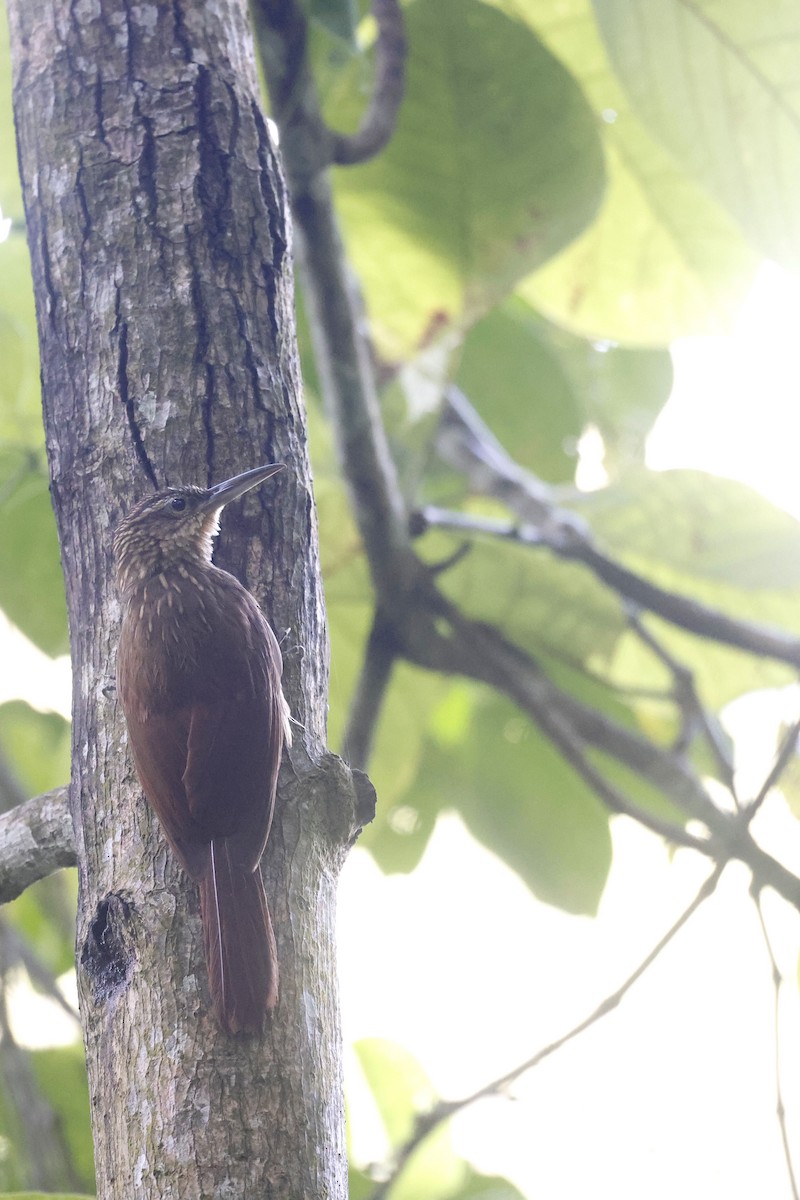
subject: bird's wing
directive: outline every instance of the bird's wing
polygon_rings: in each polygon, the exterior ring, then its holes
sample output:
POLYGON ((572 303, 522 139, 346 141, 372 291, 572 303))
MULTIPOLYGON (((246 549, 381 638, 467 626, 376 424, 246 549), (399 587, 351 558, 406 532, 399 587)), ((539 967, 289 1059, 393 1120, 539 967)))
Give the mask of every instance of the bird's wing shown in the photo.
POLYGON ((230 852, 249 869, 253 869, 261 857, 271 824, 277 778, 283 746, 283 698, 281 688, 281 657, 275 636, 259 612, 258 638, 247 654, 233 652, 227 661, 225 694, 207 694, 192 704, 185 769, 181 778, 192 820, 208 840, 222 836, 229 840, 230 852))
POLYGON ((167 839, 184 867, 193 877, 200 878, 205 874, 209 851, 207 840, 203 839, 190 814, 186 792, 182 780, 187 758, 187 748, 192 716, 191 708, 180 708, 168 713, 142 715, 131 711, 126 716, 130 743, 138 776, 145 793, 156 812, 167 839))

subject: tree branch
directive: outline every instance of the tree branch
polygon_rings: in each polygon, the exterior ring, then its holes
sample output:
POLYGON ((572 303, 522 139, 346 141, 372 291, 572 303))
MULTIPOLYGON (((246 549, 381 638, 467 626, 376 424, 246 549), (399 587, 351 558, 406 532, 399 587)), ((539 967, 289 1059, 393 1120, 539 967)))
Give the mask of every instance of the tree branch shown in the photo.
POLYGON ((337 439, 337 446, 379 601, 389 608, 408 592, 418 574, 418 563, 410 548, 406 511, 380 413, 373 369, 363 331, 362 305, 354 281, 347 272, 327 174, 322 170, 327 159, 320 148, 321 118, 317 95, 306 57, 304 17, 294 0, 257 0, 259 39, 276 116, 282 135, 282 146, 292 199, 297 236, 297 252, 323 396, 337 439))
POLYGON ((0 816, 0 904, 14 899, 33 883, 60 868, 76 865, 76 858, 72 823, 68 805, 68 788, 64 786, 29 800, 0 816))
POLYGON ((397 0, 372 0, 372 12, 378 27, 378 34, 375 46, 375 73, 370 101, 357 133, 348 135, 337 133, 332 134, 331 159, 337 165, 351 165, 368 160, 378 154, 388 143, 394 131, 404 92, 405 76, 406 43, 402 10, 397 0))
POLYGON ((482 419, 461 389, 451 382, 444 390, 441 418, 436 435, 436 450, 441 459, 465 476, 472 491, 495 498, 517 514, 523 522, 548 528, 562 526, 588 536, 590 528, 582 518, 559 506, 555 489, 521 466, 512 458, 482 419))
MULTIPOLYGON (((585 775, 601 785, 606 804, 619 808, 621 799, 583 753, 584 744, 611 755, 666 794, 689 817, 703 821, 711 835, 696 846, 721 863, 734 856, 745 861, 761 885, 770 885, 800 909, 800 881, 754 842, 745 824, 717 808, 694 773, 673 755, 558 689, 532 659, 489 627, 463 617, 435 588, 434 572, 423 566, 411 549, 407 515, 380 412, 373 368, 363 328, 360 300, 346 270, 327 177, 319 106, 305 51, 305 19, 295 0, 256 0, 262 47, 292 193, 306 298, 324 398, 336 432, 340 458, 349 485, 382 616, 393 624, 395 640, 405 657, 424 667, 485 682, 511 698, 585 775)), ((556 508, 545 484, 527 490, 528 512, 542 521, 538 528, 525 527, 525 541, 547 545, 562 556, 580 559, 622 595, 697 633, 793 663, 800 663, 800 642, 774 631, 735 621, 648 583, 599 553, 589 543, 581 520, 556 508)), ((470 424, 461 411, 461 425, 470 427, 471 455, 511 488, 525 475, 488 434, 474 412, 470 424)), ((506 536, 520 536, 513 526, 505 526, 506 536)))
POLYGON ((447 529, 463 534, 481 535, 500 538, 531 547, 545 547, 563 559, 581 562, 606 584, 633 603, 694 634, 744 650, 759 656, 772 658, 800 668, 800 639, 767 626, 730 617, 697 601, 668 591, 650 582, 599 551, 586 540, 567 522, 538 526, 502 521, 428 506, 415 515, 414 533, 418 534, 431 527, 447 529))
POLYGON ((673 696, 683 716, 683 728, 680 751, 686 750, 698 728, 701 732, 715 760, 722 779, 737 802, 734 763, 725 743, 723 734, 711 714, 707 712, 700 700, 693 673, 673 656, 653 633, 646 627, 636 606, 628 602, 626 606, 629 623, 643 644, 649 648, 671 673, 673 681, 673 696))
POLYGON ((616 1009, 627 994, 706 900, 713 894, 719 882, 724 866, 719 863, 701 887, 692 901, 650 952, 618 988, 608 996, 585 1018, 565 1034, 547 1045, 513 1069, 459 1100, 442 1102, 429 1112, 418 1116, 413 1133, 397 1152, 391 1171, 371 1195, 369 1200, 384 1200, 416 1149, 441 1123, 480 1100, 504 1093, 511 1084, 544 1061, 616 1009))
POLYGON ((398 651, 391 622, 386 621, 378 610, 375 616, 366 647, 361 671, 351 703, 347 726, 343 741, 343 749, 348 762, 355 768, 364 771, 369 760, 375 728, 380 715, 398 651))
POLYGON ((777 784, 783 772, 797 749, 798 736, 800 736, 800 717, 789 727, 776 755, 771 769, 754 799, 744 809, 744 815, 748 823, 752 820, 763 803, 770 790, 777 784))

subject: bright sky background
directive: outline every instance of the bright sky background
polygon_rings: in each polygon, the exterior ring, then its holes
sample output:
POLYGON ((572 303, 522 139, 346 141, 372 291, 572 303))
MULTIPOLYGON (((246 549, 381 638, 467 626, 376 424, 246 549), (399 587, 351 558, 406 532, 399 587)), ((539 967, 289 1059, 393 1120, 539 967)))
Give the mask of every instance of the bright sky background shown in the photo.
MULTIPOLYGON (((571 1200, 583 1195, 618 1200, 746 1200, 790 1197, 775 1118, 773 999, 770 972, 742 868, 730 868, 719 890, 617 1011, 514 1087, 512 1100, 496 1100, 477 1106, 453 1122, 455 1144, 480 1170, 508 1175, 532 1198, 571 1200)), ((656 839, 625 820, 615 820, 613 873, 597 920, 575 918, 536 902, 515 875, 471 839, 455 816, 440 822, 419 869, 412 876, 384 878, 366 853, 356 849, 344 870, 339 910, 340 968, 346 1039, 376 1036, 397 1040, 415 1054, 444 1096, 457 1097, 503 1072, 570 1028, 621 983, 689 902, 707 870, 686 851, 670 857, 656 839)), ((800 518, 800 355, 800 282, 765 265, 731 337, 685 340, 675 345, 676 389, 652 436, 648 458, 652 467, 694 466, 743 479, 800 518)), ((800 916, 770 896, 769 921, 785 976, 783 1051, 790 1130, 800 1124, 800 1024, 796 983, 800 916)), ((0 700, 24 693, 37 705, 69 710, 69 669, 13 642, 0 630, 5 662, 0 700)), ((800 870, 800 828, 778 797, 763 812, 758 835, 789 864, 800 870)), ((358 1156, 381 1159, 387 1151, 350 1061, 358 1156)), ((64 1028, 27 1003, 32 1023, 20 1020, 20 1033, 64 1028)), ((751 707, 732 716, 746 733, 758 728, 751 707)), ((765 774, 770 747, 763 742, 750 769, 765 774)))

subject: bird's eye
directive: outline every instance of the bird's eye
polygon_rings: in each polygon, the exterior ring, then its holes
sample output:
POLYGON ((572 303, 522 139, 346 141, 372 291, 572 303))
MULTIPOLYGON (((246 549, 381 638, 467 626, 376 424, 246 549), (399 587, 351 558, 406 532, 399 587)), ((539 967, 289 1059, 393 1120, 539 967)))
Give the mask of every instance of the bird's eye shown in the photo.
POLYGON ((173 511, 180 512, 186 509, 186 499, 183 497, 177 496, 171 499, 171 507, 173 511))

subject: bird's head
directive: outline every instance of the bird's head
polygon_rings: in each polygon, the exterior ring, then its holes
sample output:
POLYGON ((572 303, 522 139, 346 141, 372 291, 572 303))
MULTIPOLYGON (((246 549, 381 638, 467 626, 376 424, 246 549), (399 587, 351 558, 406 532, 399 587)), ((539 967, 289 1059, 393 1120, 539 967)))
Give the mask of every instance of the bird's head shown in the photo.
POLYGON ((180 562, 210 563, 214 538, 218 532, 220 512, 224 506, 282 469, 282 464, 269 464, 243 473, 207 489, 190 485, 165 489, 147 497, 135 505, 120 522, 114 534, 113 549, 119 587, 124 594, 144 580, 158 574, 167 566, 180 562))

